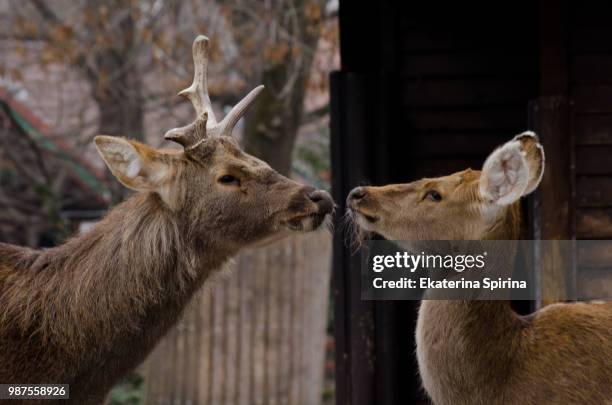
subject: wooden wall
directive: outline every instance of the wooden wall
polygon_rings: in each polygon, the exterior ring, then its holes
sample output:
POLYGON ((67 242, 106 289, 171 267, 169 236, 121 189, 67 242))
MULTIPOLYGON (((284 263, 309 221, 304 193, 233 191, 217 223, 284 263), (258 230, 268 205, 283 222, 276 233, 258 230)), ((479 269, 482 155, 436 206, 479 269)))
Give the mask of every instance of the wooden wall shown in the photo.
MULTIPOLYGON (((496 2, 426 2, 345 0, 340 5, 341 71, 332 74, 332 149, 334 192, 341 215, 344 209, 343 201, 351 188, 364 183, 383 184, 415 180, 424 176, 443 175, 469 167, 480 168, 488 154, 496 147, 528 127, 528 103, 538 96, 539 65, 537 11, 532 1, 496 2)), ((334 274, 337 393, 338 403, 369 404, 428 403, 420 387, 414 354, 414 331, 418 302, 368 302, 360 300, 359 262, 337 234, 334 249, 334 274)))
POLYGON ((407 155, 395 161, 408 164, 412 179, 446 174, 469 167, 479 169, 487 155, 497 146, 527 128, 527 103, 537 95, 538 66, 537 61, 538 54, 535 28, 536 10, 532 7, 520 7, 528 3, 519 1, 506 4, 498 2, 470 6, 463 2, 441 6, 435 2, 403 2, 398 6, 400 18, 397 69, 400 81, 398 88, 400 93, 402 137, 410 138, 402 152, 407 155), (489 12, 492 16, 503 15, 503 19, 483 18, 489 12))
MULTIPOLYGON (((341 70, 333 73, 331 110, 334 192, 341 215, 344 211, 343 200, 351 188, 364 183, 379 184, 411 181, 426 176, 439 176, 470 167, 480 168, 489 152, 525 129, 539 128, 548 153, 547 178, 526 204, 532 237, 545 239, 604 238, 612 237, 612 11, 612 4, 566 0, 520 0, 509 2, 436 2, 340 0, 341 70)), ((355 274, 359 264, 337 234, 334 247, 335 334, 337 341, 337 403, 367 404, 426 403, 420 389, 414 357, 414 326, 417 304, 410 302, 366 302, 359 300, 359 280, 355 274)), ((593 262, 575 272, 574 261, 569 259, 571 270, 552 275, 560 279, 570 273, 570 280, 555 280, 562 286, 552 300, 562 300, 565 292, 588 280, 596 284, 611 273, 593 262)), ((529 302, 522 311, 533 309, 529 302)))
POLYGON ((597 239, 612 238, 612 8, 608 3, 572 1, 571 5, 570 88, 571 96, 574 101, 574 125, 576 168, 576 236, 581 239, 597 239))
MULTIPOLYGON (((569 79, 570 96, 573 101, 572 133, 574 138, 575 168, 575 234, 577 239, 612 239, 612 4, 605 2, 582 2, 573 0, 570 4, 569 79)), ((609 253, 605 251, 597 252, 581 250, 578 253, 578 283, 580 288, 594 298, 612 293, 612 282, 609 253)))
MULTIPOLYGON (((492 149, 530 126, 530 102, 550 103, 542 97, 560 97, 568 100, 567 117, 557 124, 567 128, 571 142, 560 139, 567 134, 548 134, 548 170, 561 158, 565 174, 554 176, 553 183, 548 184, 541 202, 554 205, 560 187, 571 193, 569 209, 559 200, 556 215, 549 206, 540 207, 543 228, 547 218, 553 228, 563 228, 559 221, 567 223, 568 232, 542 228, 542 238, 612 239, 612 4, 605 2, 583 2, 572 0, 567 2, 542 1, 539 9, 536 3, 526 1, 468 5, 464 3, 450 4, 398 2, 395 38, 397 53, 394 63, 398 92, 395 128, 399 131, 387 139, 390 171, 395 181, 408 181, 427 176, 444 175, 468 167, 479 168, 492 149), (562 30, 552 44, 540 27, 547 18, 557 19, 550 28, 562 30), (571 150, 552 150, 557 143, 570 145, 571 150), (568 61, 546 61, 555 53, 568 61), (550 6, 563 11, 552 12, 550 6)), ((600 282, 608 277, 604 251, 600 265, 592 261, 578 269, 573 283, 600 282)), ((578 255, 578 265, 584 260, 578 255)))

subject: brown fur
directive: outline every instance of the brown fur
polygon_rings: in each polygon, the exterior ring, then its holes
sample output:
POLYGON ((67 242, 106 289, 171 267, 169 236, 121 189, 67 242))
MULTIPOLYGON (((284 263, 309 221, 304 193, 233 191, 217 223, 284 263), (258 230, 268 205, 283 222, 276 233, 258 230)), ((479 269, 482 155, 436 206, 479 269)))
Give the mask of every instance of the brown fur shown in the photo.
POLYGON ((319 190, 315 200, 310 197, 314 191, 280 175, 263 162, 243 153, 231 138, 209 139, 188 153, 152 149, 139 143, 104 137, 102 152, 111 169, 124 184, 141 191, 115 208, 89 232, 75 237, 60 247, 39 251, 0 243, 0 383, 70 383, 71 404, 99 404, 116 381, 142 361, 178 318, 191 297, 212 273, 222 268, 229 258, 241 248, 282 237, 296 229, 308 231, 317 227, 332 209, 331 197, 319 190), (117 152, 132 151, 137 150, 143 164, 137 176, 125 168, 117 152), (218 178, 229 171, 241 180, 239 184, 220 184, 218 178))
MULTIPOLYGON (((425 389, 436 405, 545 404, 612 404, 612 303, 583 303, 551 305, 528 317, 519 317, 506 301, 460 301, 424 300, 421 305, 416 333, 419 368, 425 389)), ((389 239, 404 240, 473 240, 477 239, 512 240, 520 238, 521 214, 518 200, 508 205, 496 205, 478 190, 484 173, 469 170, 436 179, 425 179, 409 184, 355 189, 349 196, 348 204, 357 223, 366 231, 379 233, 389 239), (440 192, 443 200, 433 201, 424 197, 432 188, 440 192)), ((524 194, 532 191, 540 181, 544 164, 544 154, 534 135, 527 133, 514 138, 519 141, 530 173, 524 194)))

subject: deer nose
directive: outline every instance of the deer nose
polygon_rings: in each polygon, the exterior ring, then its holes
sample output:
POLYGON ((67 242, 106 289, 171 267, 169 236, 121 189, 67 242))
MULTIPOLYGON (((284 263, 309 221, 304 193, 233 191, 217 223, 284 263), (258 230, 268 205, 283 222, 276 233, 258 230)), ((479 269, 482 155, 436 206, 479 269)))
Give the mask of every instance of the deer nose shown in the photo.
POLYGON ((347 200, 356 202, 366 197, 367 193, 365 187, 357 187, 352 190, 349 194, 347 200))
POLYGON ((315 190, 307 194, 309 199, 316 204, 318 208, 320 213, 331 213, 333 209, 334 203, 332 198, 329 193, 323 190, 315 190))

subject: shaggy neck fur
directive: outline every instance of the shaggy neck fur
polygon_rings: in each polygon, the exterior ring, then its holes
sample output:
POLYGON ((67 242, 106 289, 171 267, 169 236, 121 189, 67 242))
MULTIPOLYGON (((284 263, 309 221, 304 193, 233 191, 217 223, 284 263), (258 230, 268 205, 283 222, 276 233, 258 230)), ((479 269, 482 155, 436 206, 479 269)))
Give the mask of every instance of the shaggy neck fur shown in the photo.
POLYGON ((21 382, 21 375, 29 377, 28 381, 68 383, 79 381, 79 389, 85 393, 91 386, 106 387, 113 385, 116 376, 128 371, 140 362, 175 321, 193 294, 214 270, 220 268, 232 253, 216 245, 214 241, 192 233, 186 219, 180 219, 165 206, 157 194, 137 194, 111 211, 108 216, 87 233, 71 240, 59 247, 41 251, 0 244, 0 307, 4 309, 0 315, 0 354, 5 364, 25 364, 23 369, 11 367, 11 372, 0 365, 0 380, 4 382, 21 382), (36 370, 25 369, 32 357, 36 359, 36 370), (17 342, 22 346, 19 350, 8 348, 17 342))

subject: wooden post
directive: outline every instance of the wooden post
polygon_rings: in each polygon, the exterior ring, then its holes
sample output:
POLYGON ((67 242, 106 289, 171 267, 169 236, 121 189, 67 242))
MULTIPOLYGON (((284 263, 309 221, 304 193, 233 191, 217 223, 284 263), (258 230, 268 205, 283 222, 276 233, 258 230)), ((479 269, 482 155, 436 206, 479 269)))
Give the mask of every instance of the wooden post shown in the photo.
MULTIPOLYGON (((336 342, 336 404, 368 404, 375 403, 375 366, 376 362, 375 347, 374 301, 361 301, 360 272, 360 256, 346 241, 342 232, 336 232, 334 236, 333 267, 333 280, 332 284, 334 311, 334 326, 336 342)), ((332 102, 331 106, 332 124, 332 159, 334 200, 339 204, 339 219, 345 211, 345 198, 349 191, 363 181, 369 178, 368 167, 367 127, 364 122, 367 116, 366 85, 364 75, 337 73, 332 74, 331 80, 332 102)), ((342 224, 338 222, 336 229, 342 229, 342 224)))
MULTIPOLYGON (((334 198, 338 205, 338 218, 344 213, 346 196, 353 187, 367 183, 380 185, 407 179, 412 175, 393 152, 393 148, 405 147, 404 141, 398 142, 394 135, 406 130, 402 117, 397 84, 401 82, 396 65, 401 51, 398 45, 400 30, 394 3, 359 0, 347 0, 340 3, 341 71, 331 74, 331 121, 333 186, 334 198)), ((334 239, 334 261, 333 272, 334 326, 336 341, 336 404, 341 405, 391 405, 400 403, 421 404, 424 400, 416 364, 414 334, 418 302, 361 301, 360 254, 347 245, 341 232, 336 232, 334 239)))
MULTIPOLYGON (((574 237, 573 226, 573 143, 571 133, 571 106, 568 97, 568 6, 567 1, 539 0, 540 14, 540 96, 534 104, 534 114, 535 128, 546 153, 546 164, 544 176, 536 196, 538 203, 537 223, 539 227, 536 233, 542 240, 569 240, 574 237)), ((575 276, 573 260, 567 260, 566 252, 560 252, 558 245, 549 243, 541 246, 547 247, 541 252, 540 260, 542 265, 541 284, 541 296, 543 305, 566 299, 575 287, 575 276)))

